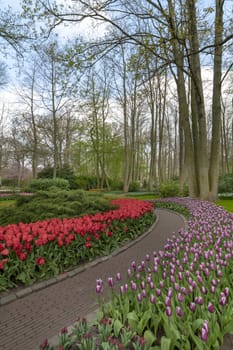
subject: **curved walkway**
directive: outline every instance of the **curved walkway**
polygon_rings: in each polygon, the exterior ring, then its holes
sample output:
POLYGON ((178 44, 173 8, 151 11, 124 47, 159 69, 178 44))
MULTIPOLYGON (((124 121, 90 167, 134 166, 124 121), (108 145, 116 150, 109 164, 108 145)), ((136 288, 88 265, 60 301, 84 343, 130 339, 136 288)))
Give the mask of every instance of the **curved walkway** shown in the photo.
POLYGON ((128 244, 106 258, 88 264, 74 273, 65 274, 56 279, 51 279, 51 284, 47 282, 39 283, 33 288, 23 289, 17 293, 18 298, 16 300, 16 294, 11 293, 5 298, 8 302, 0 306, 0 350, 38 350, 44 338, 50 338, 58 334, 62 327, 75 323, 78 317, 83 317, 92 312, 96 309, 96 298, 95 287, 97 278, 101 278, 105 281, 108 276, 115 276, 118 271, 124 276, 132 261, 140 262, 145 259, 145 255, 162 249, 166 243, 167 239, 184 227, 185 223, 181 216, 173 212, 162 209, 157 209, 156 212, 158 218, 156 222, 147 233, 140 237, 134 242, 128 244))

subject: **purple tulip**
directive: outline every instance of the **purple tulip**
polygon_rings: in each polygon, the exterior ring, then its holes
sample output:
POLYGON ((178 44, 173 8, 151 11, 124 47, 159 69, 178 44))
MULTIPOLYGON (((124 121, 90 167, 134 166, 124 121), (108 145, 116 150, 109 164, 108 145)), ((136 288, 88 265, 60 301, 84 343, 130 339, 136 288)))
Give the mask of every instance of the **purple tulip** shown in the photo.
POLYGON ((102 293, 103 289, 103 286, 102 285, 98 285, 97 283, 96 288, 96 293, 99 293, 97 294, 102 293))
POLYGON ((191 302, 189 306, 190 309, 193 313, 196 309, 196 304, 193 302, 191 302))
POLYGON ((140 292, 138 295, 137 293, 137 298, 138 302, 141 302, 142 300, 142 294, 140 292))
POLYGON ((180 293, 178 293, 177 298, 179 302, 182 302, 183 300, 183 295, 180 293))
POLYGON ((156 295, 159 296, 161 295, 161 290, 158 288, 156 288, 156 295))
POLYGON ((117 273, 116 276, 117 281, 120 281, 121 279, 121 274, 119 273, 117 273))
POLYGON ((120 287, 120 290, 123 295, 128 289, 128 284, 124 284, 124 285, 120 287))
POLYGON ((181 288, 181 292, 185 295, 189 294, 188 293, 187 290, 184 286, 182 287, 181 288))
POLYGON ((172 314, 172 310, 170 306, 167 306, 166 309, 166 314, 169 318, 172 314))
POLYGON ((138 265, 138 272, 142 272, 143 268, 142 265, 138 265))
POLYGON ((96 282, 96 293, 98 293, 98 294, 102 292, 103 290, 103 280, 101 279, 97 279, 96 282))
POLYGON ((169 288, 167 296, 170 298, 172 297, 173 290, 171 289, 173 288, 169 288))
POLYGON ((190 294, 194 293, 193 292, 193 286, 191 284, 188 289, 190 294))
POLYGON ((124 286, 120 286, 120 290, 123 295, 126 291, 124 286))
POLYGON ((148 254, 146 254, 146 261, 150 261, 150 255, 148 254))
POLYGON ((197 284, 196 281, 192 281, 192 285, 193 289, 197 288, 197 284))
POLYGON ((182 307, 177 306, 176 308, 176 312, 179 317, 182 317, 183 316, 183 312, 181 308, 182 307))
POLYGON ((171 283, 175 283, 175 279, 174 275, 171 275, 170 278, 171 283))
POLYGON ((203 303, 203 298, 200 296, 199 296, 195 298, 195 303, 199 305, 203 305, 204 301, 203 303))
POLYGON ((164 287, 164 281, 160 281, 159 283, 159 287, 162 288, 164 287))
POLYGON ((150 296, 150 300, 151 304, 155 304, 156 303, 156 299, 154 295, 152 293, 150 296))
POLYGON ((207 294, 207 291, 205 287, 203 285, 201 288, 202 293, 205 295, 207 294))
POLYGON ((145 289, 145 285, 146 286, 144 281, 142 281, 141 284, 141 288, 144 289, 145 289))
POLYGON ((208 310, 210 313, 214 313, 215 311, 214 305, 210 302, 208 304, 208 310))
POLYGON ((109 277, 108 280, 108 284, 110 288, 111 286, 111 289, 114 285, 114 281, 112 277, 109 277))
POLYGON ((218 282, 214 279, 212 279, 211 283, 213 286, 217 286, 218 282))
POLYGON ((178 279, 180 280, 184 279, 183 278, 182 272, 178 272, 178 279))
POLYGON ((131 266, 135 272, 136 269, 136 262, 134 260, 131 264, 131 266))
POLYGON ((207 342, 208 338, 209 330, 208 325, 208 321, 206 320, 204 320, 203 323, 201 330, 201 339, 205 342, 207 342))
POLYGON ((171 306, 171 299, 167 296, 166 295, 165 302, 166 307, 167 306, 171 306))
POLYGON ((150 285, 150 289, 154 289, 154 284, 151 280, 150 285))
POLYGON ((137 290, 137 286, 135 282, 131 281, 131 286, 132 290, 136 291, 137 290))
POLYGON ((227 302, 227 298, 224 294, 222 295, 221 296, 222 292, 220 295, 219 303, 221 306, 225 306, 227 302))
POLYGON ((214 294, 216 290, 215 286, 211 285, 210 289, 211 293, 213 293, 214 294))

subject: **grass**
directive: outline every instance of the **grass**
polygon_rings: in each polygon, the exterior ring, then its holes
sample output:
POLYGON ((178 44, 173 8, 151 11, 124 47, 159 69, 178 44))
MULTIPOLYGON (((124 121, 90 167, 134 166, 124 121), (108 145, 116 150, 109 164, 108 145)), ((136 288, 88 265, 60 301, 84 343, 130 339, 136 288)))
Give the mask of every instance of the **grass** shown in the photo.
POLYGON ((223 200, 219 200, 215 202, 218 206, 222 206, 225 210, 229 210, 228 211, 233 213, 233 199, 225 199, 223 200))
POLYGON ((3 201, 0 201, 0 209, 14 205, 16 201, 14 200, 7 200, 3 201))

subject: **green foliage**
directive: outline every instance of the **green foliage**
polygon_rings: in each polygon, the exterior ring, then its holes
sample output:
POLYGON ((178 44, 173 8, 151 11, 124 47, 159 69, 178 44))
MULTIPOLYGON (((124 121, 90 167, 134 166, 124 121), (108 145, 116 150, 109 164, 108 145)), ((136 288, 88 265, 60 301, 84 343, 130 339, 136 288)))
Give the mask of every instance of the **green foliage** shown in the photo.
POLYGON ((10 187, 14 188, 18 186, 18 180, 14 178, 9 179, 7 178, 3 178, 2 181, 2 186, 10 187))
POLYGON ((118 180, 114 179, 110 179, 109 182, 111 189, 112 190, 114 191, 118 190, 122 191, 123 187, 123 181, 118 180))
POLYGON ((135 182, 130 183, 129 188, 129 192, 138 192, 140 190, 140 186, 139 182, 133 181, 135 182))
POLYGON ((216 204, 223 207, 225 209, 233 213, 233 198, 231 199, 224 199, 216 201, 216 204))
POLYGON ((90 195, 81 190, 72 190, 68 191, 64 190, 58 191, 57 188, 55 190, 45 191, 39 191, 35 194, 31 196, 23 196, 19 195, 17 196, 16 205, 10 207, 2 208, 0 212, 0 225, 4 225, 22 222, 27 223, 52 218, 76 217, 87 213, 90 214, 106 211, 112 208, 108 200, 100 196, 90 195))
POLYGON ((97 178, 94 176, 78 176, 76 179, 76 184, 78 189, 88 190, 91 189, 97 188, 97 178))
POLYGON ((163 198, 170 197, 176 197, 178 196, 183 197, 187 197, 189 194, 189 189, 188 184, 184 184, 182 192, 180 189, 180 186, 178 181, 176 180, 170 180, 172 181, 165 182, 160 184, 158 188, 155 192, 159 196, 163 198))
POLYGON ((43 191, 47 191, 53 187, 60 189, 68 190, 69 186, 69 184, 68 180, 63 179, 59 178, 51 179, 44 178, 42 179, 35 179, 30 182, 27 188, 27 191, 32 192, 37 192, 42 190, 43 191))
POLYGON ((172 210, 177 212, 184 216, 185 218, 189 218, 190 217, 190 213, 188 208, 184 206, 168 201, 170 202, 156 200, 154 205, 155 205, 156 208, 163 208, 172 210))
MULTIPOLYGON (((70 189, 78 189, 76 181, 77 177, 76 177, 72 168, 68 165, 64 165, 62 168, 58 169, 57 170, 57 177, 60 178, 68 180, 70 189)), ((53 168, 51 167, 47 167, 38 173, 37 177, 39 178, 43 178, 52 179, 53 177, 53 168)))
POLYGON ((218 186, 218 193, 233 193, 233 174, 227 174, 223 176, 221 176, 219 177, 218 186))
POLYGON ((164 198, 167 197, 175 197, 179 196, 180 192, 179 188, 179 184, 177 182, 173 181, 168 181, 170 182, 165 182, 160 184, 159 189, 160 196, 164 198))

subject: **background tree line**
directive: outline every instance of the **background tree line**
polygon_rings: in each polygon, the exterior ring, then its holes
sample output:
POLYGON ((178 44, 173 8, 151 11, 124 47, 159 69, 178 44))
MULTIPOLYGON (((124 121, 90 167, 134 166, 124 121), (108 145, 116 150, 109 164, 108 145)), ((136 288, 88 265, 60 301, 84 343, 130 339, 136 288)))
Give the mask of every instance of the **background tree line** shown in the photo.
POLYGON ((1 125, 0 172, 16 166, 18 182, 22 179, 24 168, 31 166, 32 178, 36 178, 39 168, 52 167, 52 177, 56 177, 64 166, 68 166, 79 176, 96 176, 96 186, 110 188, 116 183, 127 192, 136 182, 152 191, 157 184, 172 179, 179 179, 181 188, 187 182, 191 196, 213 199, 217 196, 218 174, 233 173, 232 66, 232 7, 225 1, 216 0, 207 8, 201 8, 201 1, 182 0, 175 2, 171 0, 154 2, 147 0, 130 3, 123 1, 76 1, 71 5, 41 1, 32 2, 24 0, 21 17, 14 17, 15 22, 23 21, 24 25, 41 23, 42 30, 39 34, 30 29, 16 34, 15 43, 30 49, 23 53, 24 62, 21 71, 18 91, 19 103, 10 116, 5 106, 2 110, 1 125), (89 17, 93 25, 102 28, 96 36, 77 35, 65 43, 54 34, 57 28, 70 21, 77 26, 89 17), (10 118, 12 122, 5 128, 5 124, 10 118), (203 69, 205 63, 209 68, 203 69))

